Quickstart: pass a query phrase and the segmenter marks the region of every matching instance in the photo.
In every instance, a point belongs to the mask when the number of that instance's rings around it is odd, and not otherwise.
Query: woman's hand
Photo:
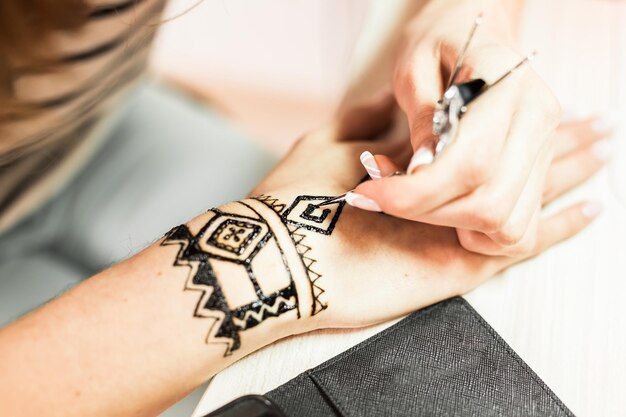
[[[536,240],[541,206],[548,202],[555,186],[561,191],[585,179],[601,166],[605,154],[596,152],[599,148],[590,145],[606,136],[606,132],[594,132],[591,128],[592,120],[565,126],[555,132],[559,119],[559,105],[547,86],[529,66],[524,66],[500,84],[474,101],[461,121],[456,142],[445,151],[434,164],[421,166],[407,175],[366,182],[356,188],[357,196],[350,199],[354,205],[365,209],[376,210],[411,220],[456,228],[461,244],[470,251],[494,255],[515,255],[527,252]],[[505,9],[497,10],[497,2],[488,2],[481,11],[481,2],[443,2],[434,2],[409,26],[396,69],[394,84],[395,95],[409,122],[410,140],[416,159],[432,159],[434,137],[431,132],[433,113],[475,16],[484,11],[484,23],[477,31],[457,82],[480,77],[491,83],[520,61],[521,55],[511,47],[513,37],[507,27],[510,20]],[[365,164],[370,166],[374,175],[384,176],[407,167],[410,161],[366,154]]]
[[[315,285],[323,290],[318,301],[327,308],[304,320],[297,320],[290,324],[292,332],[298,333],[316,328],[364,326],[396,317],[456,295],[464,294],[498,272],[514,264],[537,254],[554,244],[575,234],[588,224],[598,212],[594,203],[579,203],[547,219],[537,219],[537,238],[525,253],[514,256],[487,256],[468,251],[460,244],[454,229],[415,222],[345,206],[340,214],[330,236],[301,227],[296,233],[297,241],[303,244],[307,259],[314,261],[311,266],[316,278]],[[311,135],[300,142],[277,168],[253,193],[269,195],[273,205],[284,204],[287,208],[298,195],[332,196],[339,193],[358,181],[365,173],[356,158],[367,145],[380,154],[400,155],[404,150],[401,139],[370,142],[337,142],[333,140],[331,130]],[[565,185],[554,183],[552,196],[558,196],[564,189]],[[314,216],[322,215],[323,206],[309,213]]]

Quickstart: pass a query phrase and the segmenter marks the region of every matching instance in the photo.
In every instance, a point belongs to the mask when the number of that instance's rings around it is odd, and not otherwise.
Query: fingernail
[[[601,161],[605,161],[609,159],[611,155],[611,151],[612,151],[610,142],[607,140],[601,140],[596,143],[591,147],[590,151],[593,156],[597,159]]]
[[[360,156],[360,160],[365,169],[372,179],[381,179],[381,172],[375,159],[373,155],[368,151],[364,151]]]
[[[379,212],[383,211],[378,204],[378,203],[373,200],[366,197],[357,193],[349,192],[346,196],[346,202],[350,205],[354,207],[369,211]]]
[[[590,117],[590,113],[574,109],[564,109],[561,113],[561,121],[564,122],[570,122],[585,119]]]
[[[591,219],[597,217],[600,212],[602,211],[603,207],[603,206],[600,202],[596,201],[592,201],[587,203],[582,207],[581,211],[584,216]]]
[[[433,154],[432,150],[427,147],[423,147],[418,149],[413,156],[410,161],[407,171],[408,173],[412,173],[416,168],[423,165],[427,165],[433,162],[434,158],[434,154]]]
[[[601,134],[605,134],[609,133],[614,129],[614,125],[611,121],[604,118],[600,118],[593,121],[591,126],[594,131]]]

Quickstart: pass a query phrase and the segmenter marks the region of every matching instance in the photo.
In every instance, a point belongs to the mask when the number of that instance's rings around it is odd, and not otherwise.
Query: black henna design
[[[320,212],[320,208],[313,204],[308,204],[306,210],[300,215],[303,219],[317,223],[323,223],[324,221],[331,212],[331,210],[326,208],[322,209],[320,214],[315,214],[316,211]]]
[[[302,231],[302,228],[289,225],[287,225],[291,237],[295,245],[303,266],[304,266],[310,286],[310,292],[312,297],[311,314],[313,316],[326,309],[329,306],[321,300],[321,295],[326,291],[318,285],[318,282],[322,276],[321,274],[312,269],[314,264],[317,262],[309,253],[312,249],[311,247],[304,244],[303,242],[306,236]]]
[[[189,266],[192,272],[184,290],[194,290],[202,293],[194,311],[194,317],[213,317],[216,321],[206,338],[207,343],[212,342],[225,343],[227,347],[225,357],[240,347],[240,337],[239,332],[256,326],[269,317],[276,317],[286,312],[297,308],[297,296],[292,276],[281,247],[276,240],[278,250],[289,279],[288,285],[270,294],[265,294],[257,281],[254,269],[254,258],[274,236],[264,219],[224,213],[216,209],[212,209],[213,216],[197,235],[193,235],[186,225],[178,226],[167,233],[161,245],[181,245],[174,266]],[[244,270],[257,297],[254,301],[234,308],[230,308],[212,264],[216,260],[239,266]],[[235,247],[224,243],[233,241],[236,235],[240,238]]]
[[[245,222],[229,219],[221,224],[217,230],[213,233],[209,239],[209,242],[219,248],[224,249],[239,255],[244,251],[252,239],[254,239],[259,233],[261,229],[259,226],[249,224]]]
[[[263,203],[270,208],[280,215],[287,205],[279,202],[278,199],[267,195],[262,194],[260,195],[252,198]]]
[[[322,275],[313,269],[314,265],[317,261],[313,258],[311,252],[312,248],[304,243],[306,236],[304,230],[331,235],[346,202],[341,202],[321,208],[310,202],[328,201],[333,196],[312,196],[308,195],[298,196],[289,208],[285,210],[285,204],[281,204],[278,199],[265,195],[254,197],[281,215],[282,222],[286,225],[307,274],[312,298],[311,315],[316,315],[328,307],[327,303],[322,301],[321,296],[325,291],[318,283]]]
[[[322,207],[317,207],[312,202],[326,201],[333,197],[301,195],[297,197],[290,207],[282,213],[283,222],[285,223],[304,228],[310,231],[328,235],[332,234],[333,230],[345,204],[345,201],[341,201],[334,204]]]
[[[213,215],[197,234],[193,234],[186,225],[175,227],[164,236],[161,246],[174,245],[180,246],[173,266],[188,266],[191,271],[184,290],[200,291],[201,295],[194,311],[194,317],[215,319],[205,340],[208,343],[223,343],[227,346],[225,356],[239,349],[241,344],[240,332],[254,327],[270,317],[276,317],[295,309],[299,318],[298,296],[292,272],[280,243],[267,221],[250,203],[237,202],[256,216],[226,213],[218,209],[208,210]],[[306,230],[330,236],[346,203],[338,203],[320,208],[311,203],[332,198],[321,196],[300,196],[289,206],[270,196],[262,195],[254,198],[277,213],[277,223],[284,226],[306,273],[312,299],[311,315],[317,314],[329,306],[320,299],[325,290],[317,284],[322,275],[313,269],[316,260],[312,256],[312,247],[305,244]],[[241,305],[230,306],[223,287],[229,282],[220,280],[216,268],[220,262],[235,265],[241,269],[254,293],[256,299]],[[285,286],[268,294],[264,292],[255,272],[255,257],[262,251],[276,251],[284,266],[286,279]],[[220,277],[226,280],[234,277]],[[268,241],[276,244],[268,246]]]

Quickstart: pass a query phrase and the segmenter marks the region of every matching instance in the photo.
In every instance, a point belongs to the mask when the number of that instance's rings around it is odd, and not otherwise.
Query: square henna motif
[[[327,206],[318,207],[315,205],[333,198],[322,196],[298,196],[291,206],[282,214],[282,218],[286,223],[305,228],[308,230],[327,235],[331,234],[337,221],[345,202],[341,201]]]
[[[229,219],[220,224],[218,228],[212,233],[206,243],[235,254],[240,255],[246,250],[248,246],[259,233],[262,230],[260,226],[244,221]]]

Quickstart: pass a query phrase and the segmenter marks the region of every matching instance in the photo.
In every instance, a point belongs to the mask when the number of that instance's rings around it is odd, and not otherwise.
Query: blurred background
[[[401,12],[406,0],[388,0],[370,4],[370,0],[264,0],[251,2],[246,0],[170,0],[165,17],[178,16],[162,27],[153,52],[152,69],[160,76],[226,112],[272,150],[283,153],[300,134],[321,124],[332,116],[353,76],[384,39],[397,14]],[[364,43],[365,31],[376,35]]]

